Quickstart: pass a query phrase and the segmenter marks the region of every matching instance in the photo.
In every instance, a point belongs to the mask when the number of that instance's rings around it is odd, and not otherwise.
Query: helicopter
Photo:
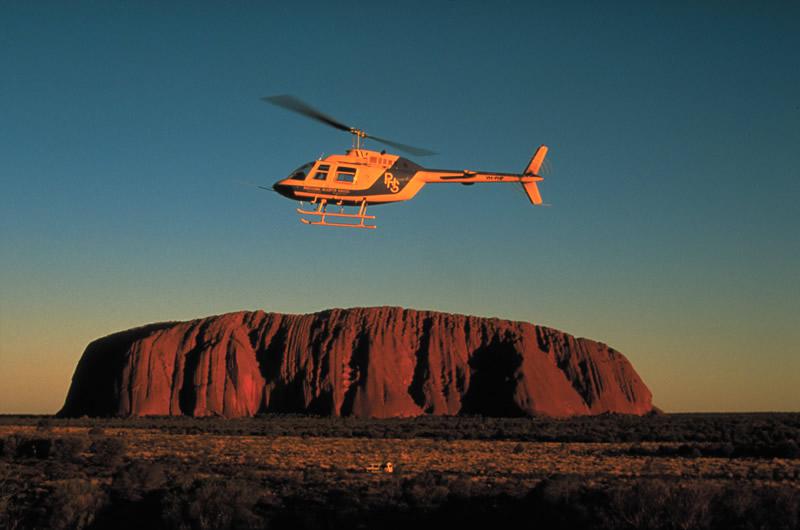
[[[282,196],[300,201],[300,207],[296,209],[302,224],[365,229],[375,229],[375,216],[367,214],[367,206],[407,201],[411,199],[428,183],[456,183],[466,185],[478,183],[520,183],[532,205],[542,205],[542,199],[536,184],[544,179],[538,173],[548,151],[547,145],[540,145],[521,174],[464,170],[434,169],[425,168],[402,156],[363,148],[364,141],[369,139],[417,156],[425,156],[437,154],[431,151],[368,134],[362,130],[345,124],[319,111],[296,97],[284,94],[260,98],[264,101],[305,116],[332,127],[353,134],[353,146],[343,154],[333,154],[302,165],[271,187]],[[356,208],[356,211],[346,211],[345,207]],[[308,201],[310,209],[304,206]]]

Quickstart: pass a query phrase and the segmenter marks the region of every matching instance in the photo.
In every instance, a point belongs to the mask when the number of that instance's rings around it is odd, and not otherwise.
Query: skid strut
[[[375,229],[376,225],[370,224],[366,224],[366,220],[374,220],[375,216],[366,214],[367,200],[362,201],[360,205],[357,213],[345,213],[343,204],[338,204],[339,208],[339,212],[333,212],[327,211],[328,204],[327,199],[322,199],[318,202],[316,198],[310,202],[317,205],[314,210],[306,210],[301,207],[296,209],[297,213],[301,215],[317,216],[320,220],[314,221],[301,217],[300,221],[305,224],[312,225],[340,227],[354,228]],[[334,223],[328,219],[333,218]],[[342,222],[334,222],[338,220],[344,221]],[[351,219],[353,222],[343,222],[350,221]]]

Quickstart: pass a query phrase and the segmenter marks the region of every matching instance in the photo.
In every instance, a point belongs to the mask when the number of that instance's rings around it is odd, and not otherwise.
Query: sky
[[[62,405],[77,361],[90,340],[149,322],[191,319],[243,309],[303,313],[338,307],[390,305],[528,321],[604,342],[626,354],[665,411],[800,411],[800,103],[800,4],[796,2],[373,2],[215,2],[3,2],[0,11],[0,413],[55,413]],[[308,227],[298,222],[293,202],[249,184],[270,185],[304,162],[349,148],[349,136],[260,101],[261,96],[290,93],[338,119],[377,135],[435,150],[439,155],[412,159],[427,167],[520,172],[540,143],[550,147],[546,177],[539,187],[547,207],[533,208],[515,184],[429,185],[410,202],[373,208],[379,228],[373,231]]]

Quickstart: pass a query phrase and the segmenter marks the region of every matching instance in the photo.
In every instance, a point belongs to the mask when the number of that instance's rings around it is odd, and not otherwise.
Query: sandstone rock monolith
[[[185,322],[158,323],[110,335],[90,343],[79,362],[61,416],[115,416],[178,415],[239,417],[272,412],[384,418],[422,415],[480,414],[490,416],[521,416],[544,415],[556,417],[610,413],[645,414],[653,410],[650,392],[625,356],[604,344],[529,323],[393,307],[332,309],[307,315],[254,312],[237,312]]]

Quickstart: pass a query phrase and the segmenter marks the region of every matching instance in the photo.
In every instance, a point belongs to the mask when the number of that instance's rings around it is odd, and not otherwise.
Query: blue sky
[[[53,412],[60,406],[81,351],[92,338],[147,322],[191,318],[243,309],[296,312],[365,305],[395,305],[532,321],[609,343],[627,355],[666,410],[800,410],[800,208],[800,59],[800,7],[796,2],[534,3],[329,3],[64,3],[4,3],[0,15],[0,412]],[[347,135],[260,102],[260,96],[290,92],[343,121],[377,134],[441,153],[415,161],[431,166],[520,172],[538,144],[550,145],[550,172],[540,188],[548,208],[532,208],[518,188],[504,185],[428,186],[410,203],[376,208],[378,231],[313,229],[298,223],[292,202],[240,182],[271,183],[306,161],[347,148]]]

